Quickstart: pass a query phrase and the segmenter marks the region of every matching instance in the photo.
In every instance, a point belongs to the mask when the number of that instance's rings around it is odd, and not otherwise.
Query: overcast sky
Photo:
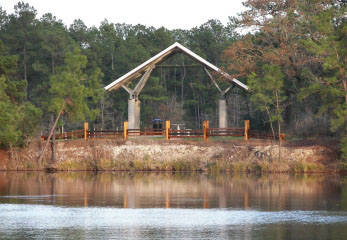
[[[235,16],[243,10],[242,0],[173,0],[171,1],[159,0],[91,0],[27,0],[27,2],[36,9],[40,18],[42,14],[50,12],[59,19],[63,20],[64,24],[69,26],[75,19],[81,19],[88,27],[95,26],[99,26],[101,21],[106,19],[110,22],[117,23],[141,24],[158,28],[162,26],[169,29],[173,29],[177,28],[186,29],[201,25],[210,19],[217,19],[226,25],[229,16]],[[14,12],[14,6],[20,0],[0,0],[0,4],[5,11],[9,14]]]

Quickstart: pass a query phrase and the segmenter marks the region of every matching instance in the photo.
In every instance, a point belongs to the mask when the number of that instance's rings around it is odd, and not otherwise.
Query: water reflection
[[[38,172],[0,172],[0,203],[50,204],[64,206],[109,206],[127,208],[225,208],[248,209],[259,209],[265,211],[294,210],[327,210],[332,211],[347,210],[347,182],[346,178],[333,175],[308,175],[304,176],[276,175],[259,176],[249,175],[222,175],[214,176],[202,174],[154,173],[106,172],[96,174],[91,172],[78,172],[66,173],[62,172],[50,174]]]
[[[345,239],[347,232],[347,178],[331,175],[306,175],[302,176],[280,175],[257,176],[251,175],[223,175],[156,173],[105,172],[96,174],[89,172],[80,172],[47,174],[39,172],[0,172],[0,238],[9,239],[37,238],[98,239],[118,238],[125,239]]]

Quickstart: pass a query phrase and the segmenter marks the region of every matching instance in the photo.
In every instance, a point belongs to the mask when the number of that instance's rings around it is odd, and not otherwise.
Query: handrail
[[[272,133],[248,129],[247,134],[247,139],[246,138],[246,130],[243,128],[209,128],[208,124],[204,125],[204,129],[182,129],[178,130],[170,128],[170,125],[166,126],[166,129],[157,129],[153,128],[141,129],[128,129],[128,128],[116,130],[88,130],[88,126],[83,130],[74,130],[70,132],[66,132],[57,134],[55,136],[56,139],[74,139],[83,138],[86,140],[90,138],[108,138],[117,137],[121,136],[126,133],[127,134],[123,136],[167,136],[166,139],[175,138],[199,138],[203,137],[206,141],[209,136],[245,136],[245,141],[246,140],[249,138],[272,139],[281,139],[281,141],[285,139],[285,134],[278,135],[278,134],[273,135]],[[49,137],[45,136],[41,136],[41,140],[45,140]]]

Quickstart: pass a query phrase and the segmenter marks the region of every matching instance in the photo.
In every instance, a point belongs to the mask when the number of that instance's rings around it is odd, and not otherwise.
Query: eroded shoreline
[[[276,143],[269,141],[226,141],[212,142],[190,141],[169,141],[154,139],[137,138],[129,141],[117,140],[79,140],[57,141],[56,147],[55,162],[52,164],[52,153],[50,148],[45,154],[43,163],[39,164],[37,160],[41,146],[40,142],[34,142],[25,148],[2,151],[0,158],[0,170],[43,170],[49,168],[56,170],[86,170],[101,171],[105,170],[122,171],[195,171],[218,172],[237,172],[241,171],[250,172],[340,172],[345,170],[345,164],[339,159],[337,150],[323,144],[307,144],[299,147],[297,143],[286,143],[281,149],[281,159],[278,158],[279,147]]]

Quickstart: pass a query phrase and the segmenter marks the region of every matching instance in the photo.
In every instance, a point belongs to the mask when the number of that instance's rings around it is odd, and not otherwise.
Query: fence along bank
[[[56,134],[56,139],[86,139],[84,140],[103,138],[123,138],[127,140],[131,137],[145,136],[152,137],[159,137],[161,136],[167,140],[174,139],[181,139],[200,138],[206,141],[211,137],[243,137],[247,142],[250,138],[263,139],[279,139],[279,135],[273,135],[270,133],[252,130],[250,128],[250,121],[245,119],[244,128],[209,128],[209,121],[203,121],[203,129],[186,129],[176,130],[171,128],[170,120],[165,121],[165,128],[136,129],[130,129],[127,121],[125,121],[121,130],[90,130],[88,127],[88,123],[84,123],[84,129],[58,134]],[[41,136],[41,140],[44,141],[48,139],[48,136]],[[285,138],[285,134],[281,134],[280,138],[283,142]]]

